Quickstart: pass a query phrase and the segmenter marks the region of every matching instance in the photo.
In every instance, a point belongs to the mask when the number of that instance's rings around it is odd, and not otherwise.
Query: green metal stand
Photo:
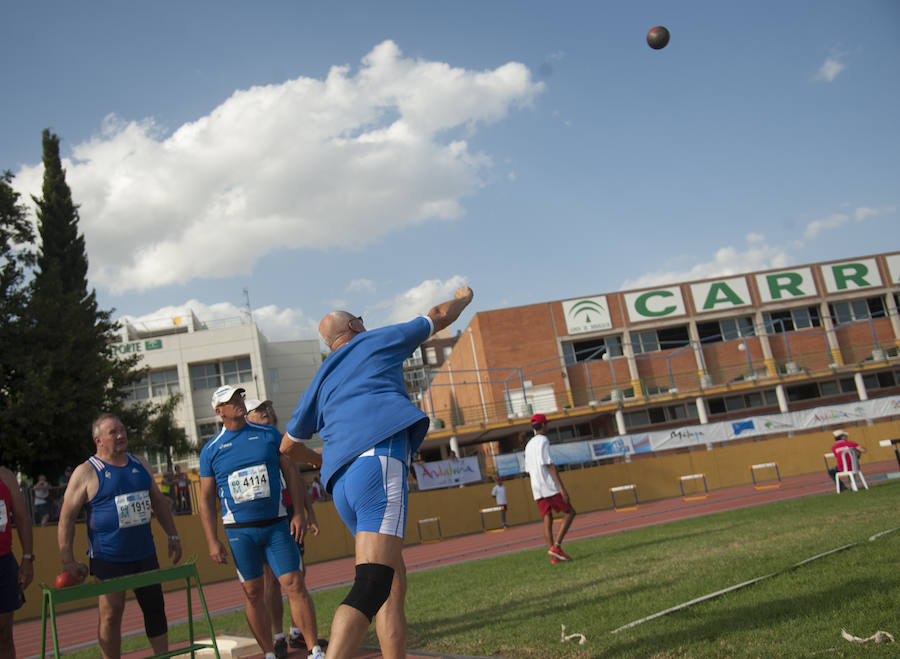
[[[46,633],[48,612],[52,629],[54,656],[59,659],[60,655],[57,633],[55,607],[60,604],[73,601],[92,598],[105,594],[125,591],[168,581],[184,578],[186,586],[189,636],[189,645],[163,654],[153,655],[153,659],[160,659],[190,653],[193,659],[196,650],[212,648],[217,659],[219,654],[210,617],[199,579],[194,559],[179,566],[150,571],[128,576],[91,583],[87,583],[60,589],[51,588],[41,582],[42,598],[42,624],[41,659],[46,656]],[[192,578],[197,589],[203,609],[210,637],[212,643],[199,643],[195,641],[191,601]]]

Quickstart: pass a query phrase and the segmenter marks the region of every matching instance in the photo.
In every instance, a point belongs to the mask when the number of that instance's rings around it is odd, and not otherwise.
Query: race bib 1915
[[[118,512],[119,528],[124,528],[146,524],[150,523],[152,509],[149,495],[149,491],[137,491],[116,496],[115,501],[116,508]]]
[[[229,487],[234,503],[241,503],[270,497],[270,488],[266,464],[259,464],[233,472],[228,479]]]

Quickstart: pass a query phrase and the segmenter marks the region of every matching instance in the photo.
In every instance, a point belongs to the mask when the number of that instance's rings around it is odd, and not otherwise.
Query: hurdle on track
[[[637,509],[639,503],[635,485],[632,484],[625,485],[609,488],[610,493],[614,510],[619,511],[625,511]],[[619,508],[617,505],[615,494],[617,492],[623,492],[625,491],[631,491],[634,498],[634,504],[631,506]]]
[[[188,615],[188,646],[151,657],[160,659],[178,655],[189,654],[193,657],[197,650],[212,650],[216,659],[220,657],[210,616],[200,582],[196,566],[197,556],[189,557],[182,565],[149,571],[127,576],[109,579],[94,583],[85,583],[60,589],[50,588],[44,583],[39,584],[42,592],[41,633],[41,652],[39,656],[43,658],[49,654],[58,659],[61,655],[57,631],[56,606],[77,600],[94,599],[100,595],[139,588],[159,583],[184,579],[188,613],[192,611],[191,592],[194,587],[199,596],[210,640],[201,642],[195,639],[194,618]],[[48,654],[47,641],[47,631],[48,621],[51,628],[53,649]]]
[[[442,534],[440,522],[440,517],[432,517],[418,520],[417,525],[417,529],[420,543],[433,542],[437,542],[442,540]],[[422,532],[422,525],[430,523],[436,524],[437,534],[436,538],[423,539]]]
[[[709,493],[705,474],[699,473],[698,474],[684,475],[679,477],[679,483],[683,500],[685,501],[700,500],[707,498]],[[690,495],[686,494],[683,482],[692,480],[702,480],[703,492],[691,493]]]
[[[498,527],[486,527],[485,520],[485,514],[504,511],[504,506],[496,506],[480,509],[481,523],[483,532],[487,533],[505,531],[507,526],[503,525]],[[501,517],[501,524],[502,522],[502,515]]]
[[[781,486],[782,483],[779,469],[777,463],[772,462],[751,465],[750,467],[751,475],[755,489],[759,490],[776,488]],[[775,468],[775,473],[776,481],[774,482],[769,481],[761,484],[756,477],[756,470]]]

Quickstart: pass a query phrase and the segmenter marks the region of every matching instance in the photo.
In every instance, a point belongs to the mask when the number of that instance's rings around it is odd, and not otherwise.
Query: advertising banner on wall
[[[425,490],[452,487],[474,482],[480,482],[482,478],[477,457],[467,457],[456,460],[446,460],[424,463],[414,463],[413,465],[418,486],[420,490]]]
[[[694,425],[659,431],[650,431],[617,437],[551,445],[551,459],[558,465],[599,460],[617,456],[716,443],[756,436],[831,428],[843,423],[851,427],[859,422],[900,415],[900,395],[815,408],[793,412],[748,417],[728,421]],[[500,476],[510,476],[524,472],[524,452],[494,456]]]

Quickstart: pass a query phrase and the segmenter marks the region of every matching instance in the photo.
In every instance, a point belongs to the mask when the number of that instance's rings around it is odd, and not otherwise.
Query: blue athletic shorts
[[[0,613],[9,613],[21,608],[25,601],[24,596],[18,580],[18,564],[13,554],[9,553],[0,558]]]
[[[407,464],[402,460],[384,455],[357,457],[338,478],[333,487],[333,499],[338,513],[353,535],[361,531],[404,537],[408,501]]]
[[[268,563],[276,577],[301,569],[302,565],[297,545],[291,533],[288,520],[284,519],[268,526],[257,527],[226,528],[225,531],[238,574],[241,582],[263,576],[263,564]]]

